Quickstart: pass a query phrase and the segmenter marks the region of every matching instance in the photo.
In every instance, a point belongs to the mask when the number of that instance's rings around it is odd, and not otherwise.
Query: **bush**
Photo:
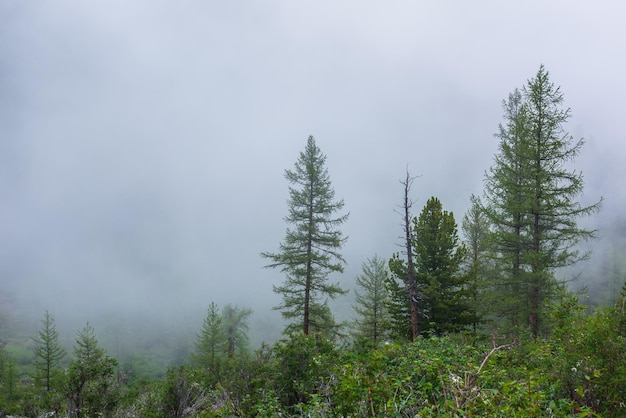
[[[607,416],[626,416],[623,390],[626,379],[626,337],[622,326],[626,317],[620,304],[612,308],[601,308],[586,318],[582,309],[575,310],[560,323],[554,334],[554,341],[560,356],[560,362],[555,373],[563,388],[564,395],[595,412]],[[565,316],[561,311],[557,310],[557,314]]]

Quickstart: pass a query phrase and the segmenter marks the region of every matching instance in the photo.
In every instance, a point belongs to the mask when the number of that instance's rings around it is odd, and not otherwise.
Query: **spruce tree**
[[[578,155],[584,143],[582,139],[576,140],[566,131],[565,125],[571,116],[569,108],[563,108],[563,93],[550,81],[548,73],[542,65],[535,77],[529,80],[520,93],[517,89],[504,104],[506,124],[501,126],[497,136],[500,140],[499,151],[486,178],[485,198],[486,210],[494,229],[491,239],[495,253],[499,254],[504,263],[501,285],[509,297],[503,298],[512,309],[502,312],[511,319],[512,325],[527,325],[533,336],[538,336],[544,327],[545,308],[553,298],[560,284],[555,277],[555,270],[572,264],[585,258],[575,247],[580,240],[594,237],[594,231],[578,227],[577,220],[598,210],[602,201],[583,207],[576,199],[583,193],[583,178],[581,173],[567,167]]]
[[[313,324],[318,329],[329,325],[329,316],[323,313],[329,308],[321,299],[327,297],[334,298],[347,292],[337,284],[329,284],[328,275],[335,272],[342,272],[345,261],[339,251],[346,240],[339,228],[347,219],[348,214],[337,214],[344,206],[343,200],[335,200],[335,195],[325,163],[326,157],[316,145],[314,138],[309,136],[305,150],[300,155],[293,170],[286,170],[285,177],[289,183],[289,203],[288,214],[285,220],[289,226],[277,253],[262,252],[262,257],[269,259],[268,268],[279,268],[287,276],[282,286],[274,286],[274,291],[282,296],[282,303],[275,308],[280,310],[283,317],[299,324],[303,333],[308,336]],[[316,312],[324,314],[316,319],[325,319],[326,325],[321,321],[314,323]]]

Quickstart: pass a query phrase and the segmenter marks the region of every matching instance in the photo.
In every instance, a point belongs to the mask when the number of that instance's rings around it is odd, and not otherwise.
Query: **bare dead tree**
[[[402,211],[404,236],[404,245],[407,263],[407,279],[406,286],[410,305],[411,323],[412,337],[414,341],[418,337],[420,332],[419,315],[419,302],[420,298],[418,294],[417,284],[414,265],[412,248],[413,236],[411,228],[412,218],[411,209],[413,202],[409,197],[410,190],[413,182],[417,177],[411,177],[407,167],[406,178],[400,181],[404,188],[404,192],[403,203],[401,207]]]
[[[494,345],[490,352],[486,354],[476,372],[470,371],[464,372],[464,378],[451,372],[449,374],[449,385],[443,384],[443,388],[444,394],[449,394],[454,400],[456,410],[460,411],[480,397],[482,393],[478,380],[480,374],[483,369],[492,355],[498,351],[511,348],[509,343],[504,345],[496,346]]]

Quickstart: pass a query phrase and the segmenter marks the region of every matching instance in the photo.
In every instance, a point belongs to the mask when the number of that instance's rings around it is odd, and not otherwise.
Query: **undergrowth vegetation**
[[[189,364],[172,367],[163,378],[139,382],[113,382],[118,398],[111,408],[102,407],[101,415],[113,417],[278,417],[297,416],[320,417],[480,417],[484,416],[507,417],[613,417],[625,415],[624,386],[626,379],[626,318],[622,304],[587,315],[574,298],[567,298],[552,310],[554,325],[550,338],[519,337],[516,341],[501,341],[469,334],[422,337],[413,342],[388,342],[379,344],[363,339],[341,344],[316,335],[291,334],[272,346],[265,345],[250,354],[222,359],[220,381],[213,380],[211,370]],[[6,354],[2,358],[2,413],[39,416],[49,411],[33,388]],[[55,392],[56,416],[69,416],[63,399],[72,388],[66,383]],[[85,411],[94,409],[85,402]],[[72,416],[88,416],[77,411]]]

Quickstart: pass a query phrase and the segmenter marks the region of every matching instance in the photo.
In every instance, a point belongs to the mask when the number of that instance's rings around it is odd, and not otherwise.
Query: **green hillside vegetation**
[[[601,201],[584,207],[579,201],[583,191],[583,174],[569,168],[585,142],[573,139],[565,129],[571,111],[563,106],[563,94],[551,81],[543,65],[535,76],[503,102],[504,120],[497,133],[499,147],[492,167],[486,171],[484,195],[469,197],[470,209],[462,218],[455,217],[438,197],[432,196],[415,216],[409,194],[413,179],[406,173],[402,210],[402,252],[368,258],[354,281],[353,321],[337,322],[328,301],[348,291],[330,280],[342,272],[345,261],[341,251],[347,239],[340,228],[347,219],[343,199],[336,199],[323,153],[311,135],[293,169],[285,172],[289,187],[285,237],[276,251],[260,253],[285,279],[273,286],[282,301],[277,308],[287,322],[281,339],[252,349],[249,339],[251,308],[207,301],[206,318],[190,336],[180,329],[173,339],[162,335],[149,340],[122,325],[101,331],[88,323],[77,331],[69,347],[62,344],[52,312],[44,311],[39,331],[32,334],[2,321],[0,353],[0,415],[62,417],[511,417],[625,417],[624,386],[626,379],[626,284],[617,263],[611,270],[612,296],[609,302],[588,304],[585,292],[571,292],[560,274],[589,255],[579,250],[581,242],[595,238],[595,231],[580,227],[578,221],[599,211]]]
[[[100,348],[93,329],[88,326],[79,331],[69,365],[53,367],[54,378],[49,388],[29,373],[35,369],[24,363],[16,346],[5,346],[0,357],[0,403],[3,413],[33,417],[52,412],[60,416],[95,416],[95,411],[110,417],[225,417],[236,416],[395,417],[482,416],[523,417],[620,416],[624,415],[623,384],[626,379],[626,292],[616,305],[588,315],[573,295],[565,295],[548,310],[554,326],[550,338],[534,338],[529,334],[507,344],[468,332],[439,336],[422,336],[414,341],[377,343],[367,337],[339,344],[319,334],[292,333],[270,346],[229,356],[226,347],[214,358],[205,361],[191,358],[184,364],[169,368],[162,378],[145,379],[129,376],[128,371]],[[201,353],[207,337],[208,329],[198,335],[197,354]]]

